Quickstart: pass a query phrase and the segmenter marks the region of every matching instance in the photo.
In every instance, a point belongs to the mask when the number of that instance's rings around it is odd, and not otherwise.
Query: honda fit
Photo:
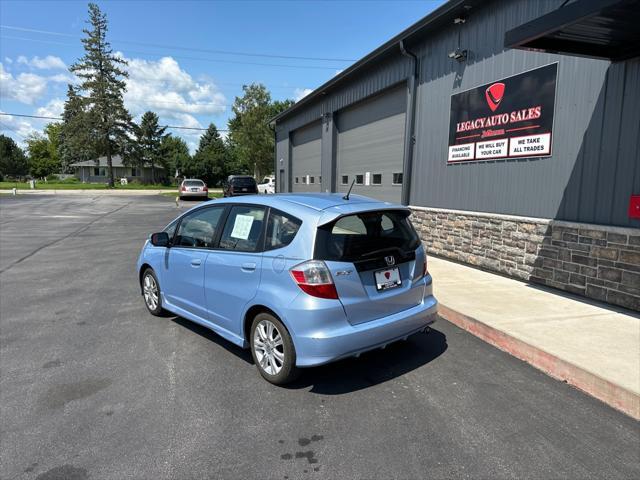
[[[355,195],[344,197],[338,194],[281,194],[222,199],[197,206],[178,217],[162,231],[151,235],[143,247],[137,263],[141,292],[150,314],[160,315],[167,311],[207,327],[240,347],[249,348],[260,374],[273,384],[284,384],[295,378],[300,368],[320,365],[381,347],[424,330],[435,321],[437,303],[432,294],[432,279],[428,272],[425,251],[409,219],[410,210],[406,207]]]

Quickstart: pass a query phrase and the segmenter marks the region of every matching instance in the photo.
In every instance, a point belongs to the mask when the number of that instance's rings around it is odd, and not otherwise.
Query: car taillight
[[[416,281],[421,279],[427,275],[428,275],[427,259],[426,255],[423,262],[422,269],[420,275],[417,276]],[[416,270],[418,268],[417,264],[416,266]]]
[[[206,186],[203,187],[203,192],[208,192],[208,187]]]
[[[186,187],[184,185],[181,187],[181,191],[186,191]]]
[[[310,260],[297,265],[289,269],[292,277],[296,283],[305,293],[319,298],[332,299],[338,299],[338,295],[329,270],[323,261],[314,260]]]

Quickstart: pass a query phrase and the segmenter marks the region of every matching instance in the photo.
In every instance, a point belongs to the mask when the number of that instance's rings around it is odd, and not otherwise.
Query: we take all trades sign
[[[452,95],[449,134],[448,163],[515,158],[549,156],[552,149],[552,134],[555,103],[557,68],[559,64],[555,63],[519,74]]]

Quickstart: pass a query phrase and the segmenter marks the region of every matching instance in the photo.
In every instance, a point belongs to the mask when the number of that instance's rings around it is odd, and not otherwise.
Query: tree
[[[161,148],[163,161],[163,167],[165,167],[169,177],[173,177],[178,171],[178,174],[182,174],[191,167],[191,156],[186,142],[181,138],[168,134],[162,138]]]
[[[18,177],[26,175],[28,172],[28,165],[27,158],[21,148],[17,145],[13,139],[7,136],[0,134],[0,179],[9,176]]]
[[[59,136],[61,128],[61,123],[51,123],[46,126],[44,130],[45,135],[35,133],[29,136],[26,140],[29,157],[29,170],[31,175],[35,177],[46,177],[51,174],[60,172],[60,161],[58,151]]]
[[[165,136],[166,127],[159,127],[159,120],[156,113],[148,111],[143,114],[140,124],[134,127],[135,139],[134,157],[137,157],[137,164],[141,167],[147,165],[151,167],[151,173],[152,183],[156,182],[155,170],[155,166],[159,164],[168,169],[167,163],[163,160],[162,143]]]
[[[131,126],[131,118],[123,103],[123,95],[126,90],[125,79],[128,75],[124,68],[127,64],[125,60],[113,54],[112,48],[105,38],[108,27],[107,19],[96,4],[89,3],[89,19],[90,29],[82,29],[86,36],[82,41],[85,51],[85,55],[69,68],[81,79],[80,89],[85,95],[83,99],[90,121],[96,153],[106,155],[109,181],[109,186],[114,187],[112,161],[112,153],[123,152],[129,141],[127,134]]]
[[[214,124],[212,122],[205,133],[201,136],[198,148],[195,153],[193,159],[191,172],[193,175],[206,181],[207,184],[213,186],[221,184],[227,174],[226,157],[226,146]]]
[[[265,174],[270,173],[273,169],[274,134],[268,124],[269,120],[278,113],[291,106],[293,102],[289,100],[272,102],[270,94],[264,85],[254,83],[243,87],[243,96],[235,98],[233,109],[234,116],[229,122],[229,140],[233,153],[234,163],[241,169],[249,169],[258,178]]]
[[[59,146],[58,150],[61,166],[61,171],[68,174],[70,165],[76,162],[91,160],[97,158],[98,154],[95,148],[96,141],[92,134],[92,126],[95,122],[92,121],[90,112],[86,111],[83,99],[72,85],[68,85],[67,95],[62,116],[63,119],[60,131]]]

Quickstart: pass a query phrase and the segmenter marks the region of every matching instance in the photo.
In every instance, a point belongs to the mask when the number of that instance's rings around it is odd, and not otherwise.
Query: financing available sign
[[[449,134],[448,163],[514,158],[550,156],[552,149],[552,134],[555,102],[557,63],[555,63],[452,95]]]

